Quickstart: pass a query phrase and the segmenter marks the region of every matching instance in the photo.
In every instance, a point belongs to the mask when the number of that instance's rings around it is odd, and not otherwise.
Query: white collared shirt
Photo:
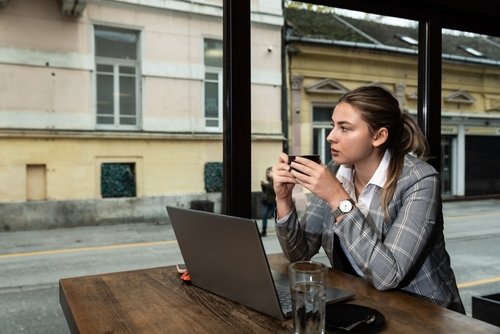
[[[341,165],[337,173],[337,177],[350,197],[355,200],[356,205],[365,216],[367,216],[372,199],[377,188],[382,188],[386,181],[389,163],[391,158],[390,152],[386,149],[384,155],[370,181],[366,184],[358,198],[357,198],[355,193],[354,178],[355,169],[351,166]],[[362,277],[364,276],[360,269],[355,263],[353,259],[347,250],[347,247],[341,239],[341,246],[355,271]]]

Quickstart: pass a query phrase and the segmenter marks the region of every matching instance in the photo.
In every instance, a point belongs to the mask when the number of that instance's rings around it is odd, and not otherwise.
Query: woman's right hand
[[[274,192],[275,190],[277,209],[278,217],[283,217],[291,211],[293,207],[292,194],[293,188],[297,182],[295,178],[290,171],[290,167],[288,163],[288,155],[284,153],[281,153],[278,160],[277,164],[273,166],[272,170],[273,184]]]

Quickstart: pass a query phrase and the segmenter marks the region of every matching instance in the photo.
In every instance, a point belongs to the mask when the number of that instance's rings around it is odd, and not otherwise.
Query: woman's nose
[[[335,138],[334,129],[332,129],[329,133],[326,138],[327,142],[331,143],[334,142]]]

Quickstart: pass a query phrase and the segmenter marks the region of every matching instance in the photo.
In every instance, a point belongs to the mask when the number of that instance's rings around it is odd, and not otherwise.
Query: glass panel
[[[206,82],[205,85],[205,117],[212,117],[217,118],[219,114],[218,93],[218,84],[216,83]]]
[[[120,118],[120,125],[136,125],[136,118],[134,117],[129,117],[123,116],[121,117]]]
[[[97,124],[108,125],[113,125],[114,123],[114,117],[112,116],[98,116],[97,119]]]
[[[209,119],[207,118],[205,123],[207,127],[218,127],[219,125],[219,120],[217,119]]]
[[[324,163],[331,161],[330,146],[325,140],[330,130],[331,116],[336,102],[345,92],[363,85],[376,84],[382,85],[395,94],[402,108],[416,116],[417,102],[416,98],[418,71],[417,67],[418,57],[416,41],[418,41],[418,22],[362,12],[348,11],[336,8],[299,2],[286,1],[283,10],[287,24],[284,43],[291,52],[286,53],[287,65],[285,71],[290,83],[289,93],[288,114],[290,122],[289,131],[289,153],[298,150],[307,151],[311,149],[320,155]],[[310,121],[313,129],[308,131]],[[298,112],[301,117],[295,117]]]
[[[205,73],[205,79],[208,80],[217,81],[218,79],[218,74],[216,73]]]
[[[466,148],[465,171],[465,187],[466,195],[488,195],[500,193],[500,182],[498,182],[498,159],[496,154],[492,154],[492,152],[497,152],[500,147],[500,136],[466,136]]]
[[[97,115],[113,115],[114,113],[113,84],[113,77],[109,75],[97,75]],[[98,117],[98,124],[103,124],[99,121]],[[109,124],[107,121],[105,124]]]
[[[96,69],[98,72],[102,72],[113,73],[113,65],[98,64],[96,65]]]
[[[494,36],[480,35],[465,31],[448,30],[444,29],[442,33],[442,97],[441,130],[444,135],[442,141],[446,143],[447,147],[442,145],[441,152],[441,170],[443,189],[443,194],[454,196],[476,196],[498,194],[500,190],[500,185],[498,181],[498,170],[493,167],[499,164],[493,153],[500,143],[500,121],[493,115],[500,110],[500,96],[498,76],[493,69],[498,67],[492,63],[498,63],[499,55],[499,38]]]
[[[441,142],[441,169],[442,194],[451,194],[452,190],[451,188],[452,172],[452,161],[451,157],[452,153],[452,137],[442,137]]]
[[[120,91],[119,95],[120,107],[120,116],[127,115],[136,115],[135,83],[135,77],[120,77]]]
[[[313,121],[316,122],[322,122],[331,123],[331,118],[334,106],[314,106],[313,109]]]
[[[223,67],[223,45],[222,41],[210,39],[205,39],[204,44],[204,62],[205,66],[216,67]]]
[[[123,59],[137,59],[137,50],[138,32],[128,30],[106,27],[95,26],[95,51],[97,57],[120,58]]]
[[[124,74],[135,75],[136,71],[135,67],[124,66],[120,66],[120,70],[119,68],[120,74]]]

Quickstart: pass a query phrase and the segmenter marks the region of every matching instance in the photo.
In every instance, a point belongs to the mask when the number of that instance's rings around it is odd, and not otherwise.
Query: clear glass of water
[[[326,292],[325,283],[327,276],[328,267],[322,263],[310,261],[300,261],[289,264],[289,277],[292,296],[293,316],[295,334],[323,334],[325,330],[325,312]]]

